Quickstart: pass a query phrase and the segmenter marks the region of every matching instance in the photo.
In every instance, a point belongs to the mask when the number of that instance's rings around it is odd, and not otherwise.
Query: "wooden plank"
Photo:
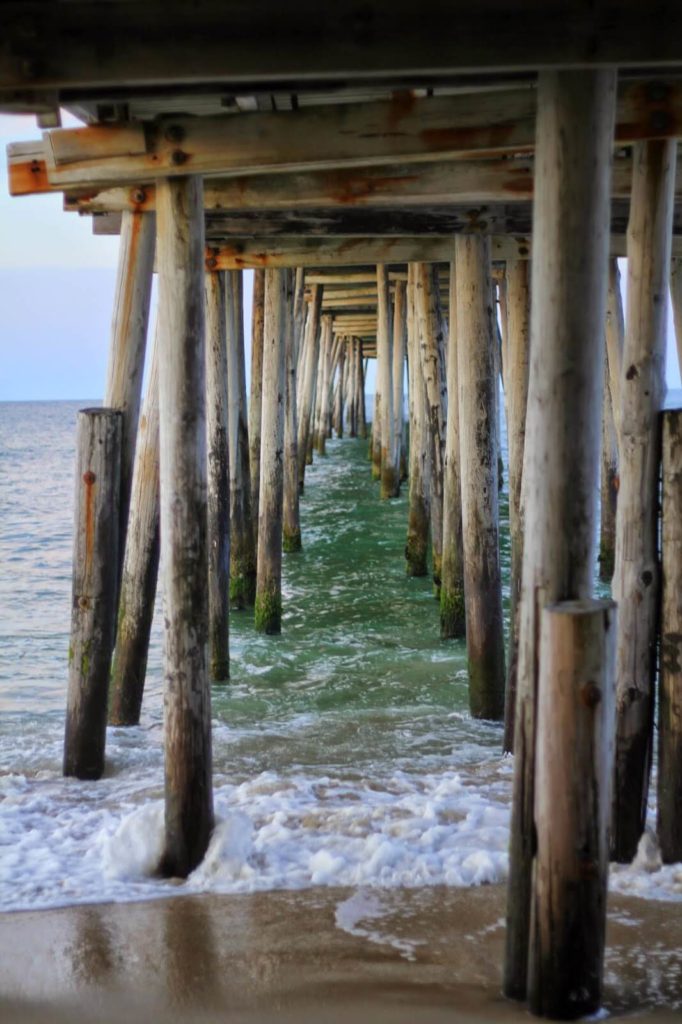
[[[292,85],[375,81],[399,84],[403,79],[496,69],[512,71],[553,67],[637,66],[679,64],[682,13],[676,3],[664,6],[665,25],[641,0],[606,0],[595,6],[576,0],[532,0],[524,5],[524,18],[513,18],[506,0],[481,0],[475,5],[459,0],[429,7],[400,0],[376,0],[364,6],[350,0],[324,5],[308,0],[286,7],[271,0],[256,5],[240,0],[230,3],[228,32],[224,2],[205,0],[199,7],[154,0],[136,6],[133,18],[127,0],[76,0],[64,4],[45,0],[16,0],[3,4],[3,39],[0,48],[0,105],[16,101],[16,90],[75,89],[96,92],[219,82],[222,90],[289,92]]]

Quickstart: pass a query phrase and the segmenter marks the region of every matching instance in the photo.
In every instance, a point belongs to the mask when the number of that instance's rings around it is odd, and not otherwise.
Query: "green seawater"
[[[234,757],[244,756],[250,770],[317,764],[349,769],[362,764],[415,766],[415,760],[431,757],[470,761],[481,743],[489,754],[501,743],[500,726],[469,720],[465,643],[439,639],[439,606],[433,595],[432,578],[414,579],[406,576],[404,553],[407,523],[407,484],[398,500],[380,501],[378,483],[371,480],[365,440],[342,439],[328,442],[328,455],[307,468],[305,492],[301,500],[303,551],[283,555],[283,620],[281,637],[256,634],[251,609],[231,614],[231,680],[213,689],[213,717],[238,733],[223,769],[234,772]],[[506,537],[502,547],[503,560],[509,562]]]

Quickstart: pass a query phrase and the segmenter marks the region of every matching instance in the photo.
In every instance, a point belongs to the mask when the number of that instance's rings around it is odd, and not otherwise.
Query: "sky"
[[[5,152],[6,143],[40,138],[34,116],[0,115],[0,400],[101,399],[105,378],[116,273],[118,238],[92,235],[90,218],[63,212],[61,194],[10,198],[8,193]],[[681,387],[670,313],[667,374],[669,388]],[[251,276],[245,280],[245,308],[250,305]],[[65,126],[79,123],[65,114],[62,121]]]

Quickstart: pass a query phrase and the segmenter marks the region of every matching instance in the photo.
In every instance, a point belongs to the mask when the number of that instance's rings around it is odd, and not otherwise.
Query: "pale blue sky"
[[[40,138],[33,116],[0,115],[0,400],[73,399],[96,399],[102,397],[114,292],[118,238],[92,236],[90,218],[63,213],[61,195],[10,198],[8,194],[5,151],[6,143]],[[668,355],[668,383],[670,388],[681,387],[670,316]],[[245,306],[250,304],[250,280],[246,285]],[[65,117],[64,124],[78,123]]]

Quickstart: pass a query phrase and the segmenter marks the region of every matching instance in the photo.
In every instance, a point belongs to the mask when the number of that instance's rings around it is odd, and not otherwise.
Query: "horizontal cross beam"
[[[277,112],[262,112],[92,126],[74,129],[58,129],[44,133],[42,144],[9,147],[10,189],[14,195],[48,189],[95,189],[104,185],[145,184],[160,178],[192,173],[206,175],[240,175],[270,172],[303,172],[388,165],[396,162],[417,163],[438,158],[461,159],[530,152],[534,147],[536,92],[527,87],[500,92],[485,92],[417,99],[410,93],[397,94],[392,101],[351,104]],[[672,81],[664,83],[635,82],[623,84],[618,92],[615,142],[626,144],[644,138],[675,137],[682,132],[682,85]]]

